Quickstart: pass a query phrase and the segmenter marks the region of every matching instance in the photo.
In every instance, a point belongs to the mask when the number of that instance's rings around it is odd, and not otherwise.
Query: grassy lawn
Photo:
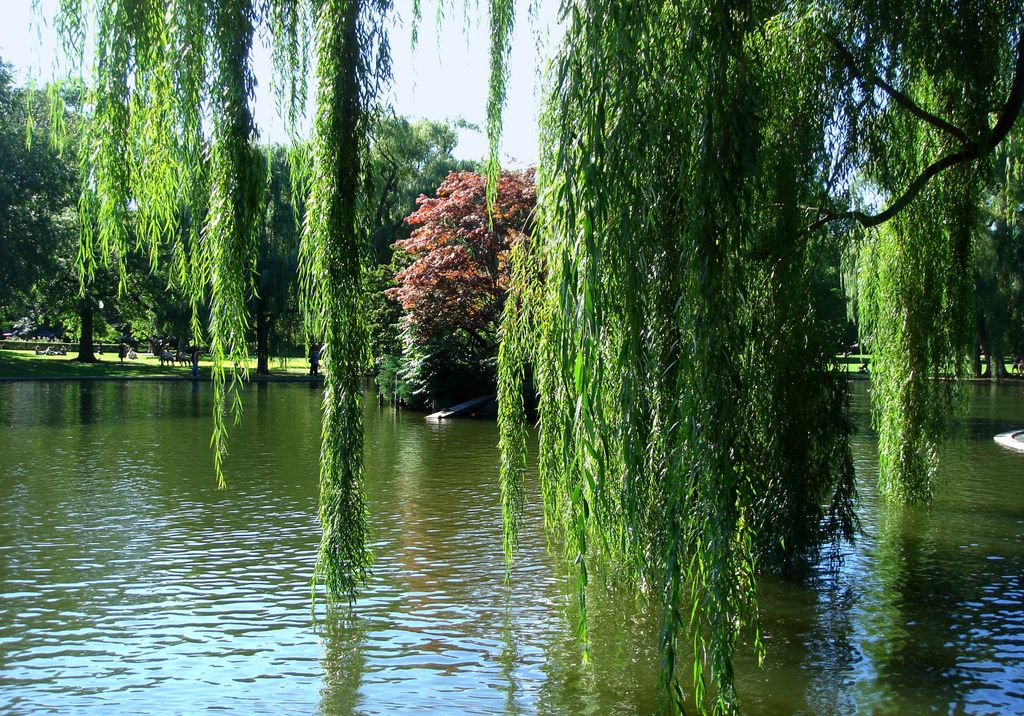
[[[863,360],[867,360],[870,366],[870,355],[864,354],[851,354],[844,364],[844,358],[840,355],[836,355],[836,360],[839,364],[840,372],[844,371],[850,373],[860,373],[861,366]]]
[[[836,359],[839,363],[840,372],[844,370],[849,373],[859,373],[862,361],[867,360],[870,368],[871,355],[852,355],[848,358],[848,362],[843,363],[843,356],[837,356]],[[1015,377],[1016,375],[1013,371],[1013,366],[1012,362],[1008,361],[1003,364],[1009,377]]]
[[[156,356],[141,355],[135,360],[126,359],[122,365],[115,353],[98,355],[99,363],[85,364],[73,361],[74,353],[64,356],[49,356],[35,355],[33,351],[9,350],[0,350],[0,378],[35,378],[39,379],[93,377],[129,378],[148,377],[189,377],[191,370],[190,366],[161,366]],[[279,359],[273,357],[270,362],[271,375],[281,377],[306,375],[309,371],[306,362],[300,358]],[[200,376],[208,379],[212,363],[204,358],[200,363]],[[251,359],[249,367],[251,377],[255,369],[255,359]]]

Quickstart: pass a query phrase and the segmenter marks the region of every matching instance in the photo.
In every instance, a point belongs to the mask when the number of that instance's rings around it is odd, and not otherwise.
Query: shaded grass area
[[[838,365],[839,372],[856,373],[861,373],[861,367],[864,360],[870,364],[871,355],[867,354],[852,354],[847,357],[836,355],[835,360]]]
[[[868,375],[861,371],[861,367],[864,361],[868,362],[870,369],[871,357],[869,354],[853,354],[848,357],[836,356],[839,371],[853,374]],[[1004,366],[1007,376],[1011,379],[1020,377],[1013,371],[1013,361],[1004,361]],[[989,380],[989,377],[970,379],[973,380]]]
[[[134,360],[126,359],[122,364],[115,353],[98,355],[99,362],[90,364],[73,361],[74,354],[63,356],[35,355],[33,351],[0,350],[0,379],[18,378],[29,379],[92,378],[188,378],[192,372],[190,366],[171,365],[161,366],[157,357],[146,355]],[[303,359],[271,359],[271,377],[282,378],[301,378],[309,372]],[[200,378],[209,380],[212,363],[205,359],[200,361]],[[255,360],[250,360],[250,379],[255,375]]]

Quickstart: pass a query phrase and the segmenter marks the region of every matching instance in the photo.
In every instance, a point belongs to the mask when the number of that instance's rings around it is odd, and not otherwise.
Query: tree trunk
[[[988,339],[987,333],[983,325],[979,338],[980,347],[985,358],[984,367],[979,377],[994,379],[993,370],[993,358]]]
[[[256,308],[256,346],[257,360],[256,375],[269,375],[269,320],[265,310],[264,301],[258,298]]]
[[[81,324],[81,331],[78,356],[74,360],[85,363],[96,363],[97,359],[94,352],[94,345],[93,334],[94,330],[93,313],[93,307],[91,301],[88,297],[84,297],[80,299],[79,308],[79,313]]]
[[[986,334],[983,317],[979,310],[976,314],[976,344],[973,351],[972,362],[973,378],[979,378],[983,377],[981,357],[977,346],[986,344]]]
[[[991,380],[996,383],[1002,383],[1008,376],[1005,367],[1004,357],[1000,354],[989,354],[989,371]]]

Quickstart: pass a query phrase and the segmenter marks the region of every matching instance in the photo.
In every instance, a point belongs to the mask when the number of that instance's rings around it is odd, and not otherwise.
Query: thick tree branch
[[[860,72],[852,53],[834,37],[829,37],[831,42],[842,60],[853,76],[865,84],[877,87],[886,93],[892,100],[918,118],[936,128],[949,134],[962,143],[969,141],[966,133],[951,123],[929,112],[915,103],[908,96],[877,76],[867,76]]]
[[[1018,51],[1014,79],[1007,100],[1000,113],[999,118],[991,133],[991,144],[989,151],[999,144],[1006,136],[1012,128],[1020,114],[1024,100],[1024,33],[1018,40]]]
[[[807,232],[812,232],[833,221],[854,220],[866,228],[879,225],[889,220],[912,202],[931,179],[948,168],[977,159],[989,153],[1003,141],[1018,119],[1024,102],[1024,39],[1019,39],[1013,80],[1008,97],[1000,111],[995,126],[973,141],[964,141],[960,150],[947,155],[933,163],[914,179],[903,193],[884,210],[876,215],[854,210],[826,214],[810,225]]]

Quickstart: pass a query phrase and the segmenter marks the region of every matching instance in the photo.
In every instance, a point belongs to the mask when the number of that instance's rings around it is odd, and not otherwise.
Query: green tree
[[[997,155],[991,198],[986,207],[987,225],[979,231],[975,261],[976,341],[988,358],[987,373],[994,382],[1005,378],[1004,359],[1018,360],[1024,353],[1024,242],[1021,234],[1020,217],[1024,201],[1024,184],[1020,177],[1020,140],[1006,142]],[[975,374],[981,376],[980,364],[975,367]]]
[[[524,172],[506,172],[501,175],[496,202],[487,210],[485,176],[472,172],[451,172],[439,186],[434,197],[420,196],[417,210],[406,218],[407,223],[416,227],[409,238],[395,242],[395,249],[407,253],[413,261],[395,276],[396,286],[386,292],[401,304],[408,327],[404,348],[406,364],[416,364],[416,393],[422,403],[453,402],[493,391],[499,325],[509,276],[509,251],[530,232],[536,201],[532,169]]]
[[[42,265],[46,274],[34,286],[29,299],[37,311],[52,318],[55,323],[69,327],[78,337],[79,351],[74,360],[82,362],[97,362],[96,340],[112,340],[139,327],[144,331],[141,338],[171,332],[183,338],[186,334],[189,324],[188,302],[175,287],[169,286],[166,273],[153,271],[149,257],[133,250],[123,261],[124,275],[111,266],[98,265],[82,282],[73,258],[78,244],[77,235],[68,233]]]
[[[96,362],[94,334],[101,312],[115,320],[119,317],[115,304],[130,305],[150,269],[134,261],[130,289],[119,298],[116,275],[101,265],[82,282],[75,264],[79,242],[78,190],[81,118],[75,100],[77,90],[74,86],[52,87],[47,90],[14,87],[8,66],[0,64],[0,258],[0,304],[6,313],[30,311],[56,325],[70,326],[79,339],[79,351],[75,359],[84,362]],[[53,116],[60,118],[63,135],[54,143]],[[53,102],[62,110],[57,116],[48,112]]]
[[[77,172],[72,146],[64,154],[48,142],[49,130],[48,100],[46,91],[15,87],[9,66],[0,62],[0,308],[5,313],[26,302],[34,286],[53,271],[52,258],[60,253],[68,257],[67,248],[77,236],[76,212]],[[30,142],[30,131],[35,135]]]
[[[677,665],[690,651],[698,706],[734,710],[733,651],[744,624],[758,650],[755,576],[853,532],[856,522],[844,384],[828,369],[835,346],[815,282],[816,251],[831,246],[860,252],[861,325],[875,353],[873,401],[880,438],[881,488],[894,501],[920,500],[929,495],[938,431],[955,395],[934,374],[962,370],[969,345],[971,241],[978,229],[978,178],[1019,117],[1024,85],[1020,3],[800,2],[702,1],[667,3],[579,1],[568,8],[564,42],[553,65],[539,175],[539,260],[549,280],[542,288],[514,287],[500,366],[508,400],[519,401],[515,380],[525,360],[536,364],[540,398],[540,468],[548,519],[562,529],[568,558],[577,565],[580,631],[586,635],[586,588],[591,574],[611,571],[619,581],[649,586],[664,601],[662,690],[668,711],[682,708]],[[522,410],[502,414],[503,486],[511,541],[524,462]]]
[[[474,162],[455,160],[452,154],[458,140],[455,129],[448,124],[427,120],[412,121],[389,112],[382,112],[376,118],[372,130],[369,161],[372,169],[373,191],[373,203],[370,226],[370,240],[377,262],[383,264],[390,263],[393,243],[408,236],[405,219],[415,208],[417,197],[433,193],[450,171],[475,170]]]
[[[290,164],[286,149],[281,146],[270,146],[265,149],[268,165],[268,186],[265,202],[265,219],[260,227],[253,311],[255,322],[257,374],[268,374],[271,347],[282,349],[287,336],[294,336],[296,331],[290,330],[299,323],[297,270],[300,233],[303,211],[302,201],[295,196]]]

